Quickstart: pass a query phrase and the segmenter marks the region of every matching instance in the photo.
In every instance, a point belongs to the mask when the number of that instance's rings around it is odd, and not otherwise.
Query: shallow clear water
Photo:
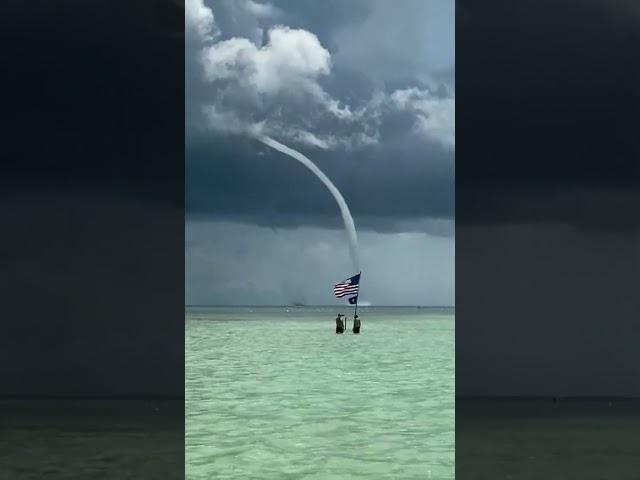
[[[359,311],[362,322],[361,335],[335,335],[335,308],[244,308],[188,308],[186,314],[186,471],[188,479],[343,479],[354,478],[443,479],[454,478],[454,311],[449,309],[385,308],[363,308]]]

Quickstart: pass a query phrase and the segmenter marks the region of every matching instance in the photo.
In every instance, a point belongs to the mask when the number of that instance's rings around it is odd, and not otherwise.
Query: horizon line
[[[184,307],[340,307],[340,305],[326,304],[292,305],[294,304],[242,304],[244,305],[236,304],[185,304]],[[358,306],[362,308],[372,307],[376,307],[415,308],[455,308],[455,305],[381,305],[371,305],[359,304]],[[353,305],[348,305],[346,306],[350,307]]]

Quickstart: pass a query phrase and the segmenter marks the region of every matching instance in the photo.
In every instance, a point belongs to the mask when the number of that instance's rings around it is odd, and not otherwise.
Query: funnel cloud
[[[349,240],[350,254],[355,271],[360,271],[360,262],[359,258],[357,234],[353,218],[346,202],[340,191],[322,171],[308,158],[299,152],[284,145],[267,136],[261,136],[256,138],[266,145],[297,160],[310,170],[328,189],[338,204]]]

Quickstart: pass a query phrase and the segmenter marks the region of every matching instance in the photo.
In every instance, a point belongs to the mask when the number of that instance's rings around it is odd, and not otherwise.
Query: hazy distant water
[[[186,471],[188,479],[345,479],[352,478],[445,479],[454,478],[454,311],[447,309],[386,308],[362,308],[362,334],[335,335],[335,308],[244,308],[188,308],[186,314]]]

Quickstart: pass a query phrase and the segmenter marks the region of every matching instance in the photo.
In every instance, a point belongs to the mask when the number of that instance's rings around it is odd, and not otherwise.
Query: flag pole
[[[355,320],[357,311],[359,292],[360,294],[361,276],[361,272],[359,272],[360,277],[359,278],[358,295],[357,293],[356,298],[354,312],[354,319],[353,317],[354,324],[355,326]]]

